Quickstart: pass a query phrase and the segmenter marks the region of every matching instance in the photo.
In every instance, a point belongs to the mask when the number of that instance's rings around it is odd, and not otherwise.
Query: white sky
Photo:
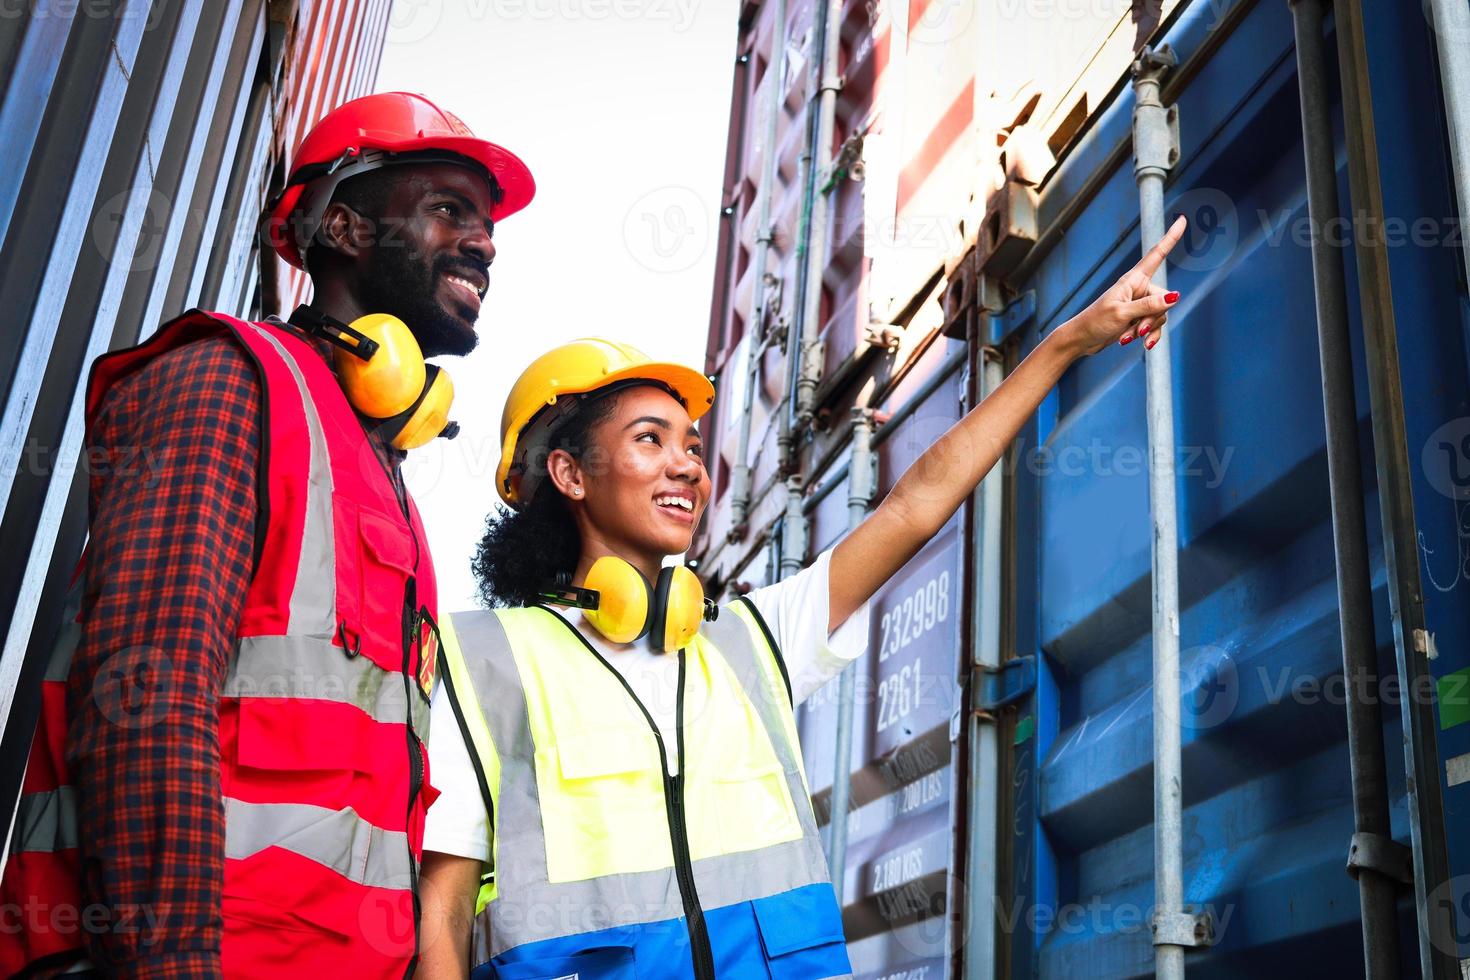
[[[537,181],[537,197],[527,209],[496,228],[497,256],[479,326],[480,348],[467,359],[443,359],[457,389],[452,417],[462,425],[459,437],[411,452],[405,475],[422,511],[435,558],[441,610],[452,611],[474,606],[469,560],[493,501],[500,414],[508,388],[528,361],[553,346],[582,336],[599,335],[634,344],[649,354],[703,368],[736,38],[737,0],[396,0],[378,80],[379,91],[418,91],[461,118],[477,135],[505,146],[526,161]]]

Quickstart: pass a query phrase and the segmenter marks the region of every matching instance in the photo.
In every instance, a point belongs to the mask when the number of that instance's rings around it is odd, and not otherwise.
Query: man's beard
[[[368,310],[392,314],[405,322],[417,340],[425,357],[444,355],[467,356],[476,346],[479,340],[472,326],[446,308],[436,295],[451,262],[438,263],[445,268],[437,269],[415,250],[399,244],[379,245],[372,250],[367,279],[362,285],[362,296]]]

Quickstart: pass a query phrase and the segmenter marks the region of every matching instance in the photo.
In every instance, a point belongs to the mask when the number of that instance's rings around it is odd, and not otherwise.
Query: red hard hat
[[[325,115],[304,138],[292,163],[292,175],[282,193],[269,207],[264,230],[270,246],[289,263],[303,270],[302,245],[311,239],[336,186],[344,179],[395,162],[391,154],[444,152],[446,159],[464,158],[484,166],[494,177],[504,195],[490,215],[496,222],[524,207],[534,197],[535,187],[531,172],[518,157],[496,144],[476,138],[459,119],[422,96],[402,91],[365,96],[345,103]],[[294,220],[291,215],[299,209],[308,213]],[[434,159],[417,156],[407,163]]]

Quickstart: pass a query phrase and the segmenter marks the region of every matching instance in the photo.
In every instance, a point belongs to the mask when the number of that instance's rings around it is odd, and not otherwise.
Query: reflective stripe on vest
[[[333,481],[328,446],[318,411],[300,367],[279,339],[259,324],[241,323],[242,327],[252,331],[274,348],[297,386],[310,437],[305,512],[298,563],[289,603],[288,633],[313,635],[330,640],[336,631],[336,569],[332,504]]]
[[[365,656],[349,657],[328,638],[296,635],[247,637],[240,640],[237,654],[230,666],[221,695],[231,698],[284,698],[329,701],[353,705],[380,723],[400,723],[411,712],[415,732],[427,732],[429,723],[429,706],[416,692],[410,697],[405,690],[402,673],[386,671]]]
[[[447,676],[469,678],[468,691],[455,690],[465,714],[483,719],[489,737],[470,741],[492,743],[494,756],[484,767],[497,774],[490,787],[494,806],[493,852],[510,856],[506,862],[497,861],[494,900],[489,902],[492,957],[524,944],[613,927],[678,919],[685,914],[666,833],[648,825],[635,839],[612,842],[655,868],[558,882],[549,871],[547,835],[537,764],[557,766],[533,736],[528,688],[544,699],[546,692],[535,690],[530,660],[565,655],[585,664],[589,680],[609,670],[592,657],[562,619],[543,609],[516,609],[455,615],[458,651],[445,644],[446,659],[463,652],[463,665],[449,664]],[[695,854],[692,865],[700,906],[709,910],[830,881],[790,722],[791,707],[760,659],[775,660],[748,613],[730,605],[716,622],[707,624],[686,655],[716,680],[704,711],[751,708],[783,774],[794,838],[730,853]],[[703,779],[720,768],[720,760],[698,760],[695,766],[686,758],[685,769]],[[661,796],[646,808],[662,816],[665,806]],[[737,684],[724,684],[721,667],[728,667]],[[587,704],[589,715],[609,709],[607,704]]]
[[[402,888],[410,873],[408,841],[405,833],[385,830],[362,819],[350,808],[337,810],[305,804],[283,803],[253,803],[226,797],[226,858],[242,860],[275,846],[315,861],[355,882],[372,887]]]

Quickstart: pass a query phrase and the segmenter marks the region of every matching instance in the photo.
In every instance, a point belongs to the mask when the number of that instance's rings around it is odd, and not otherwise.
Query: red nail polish
[[[1165,293],[1164,298],[1167,303],[1172,303],[1177,302],[1180,297],[1180,293],[1177,291],[1170,291]]]
[[[1121,339],[1120,345],[1126,345],[1130,343],[1134,338],[1131,334]]]
[[[1157,338],[1154,338],[1153,340],[1145,345],[1147,350],[1151,350],[1155,346],[1157,342]]]
[[[1150,329],[1150,325],[1146,324],[1141,326],[1137,332],[1140,337],[1146,335]]]

